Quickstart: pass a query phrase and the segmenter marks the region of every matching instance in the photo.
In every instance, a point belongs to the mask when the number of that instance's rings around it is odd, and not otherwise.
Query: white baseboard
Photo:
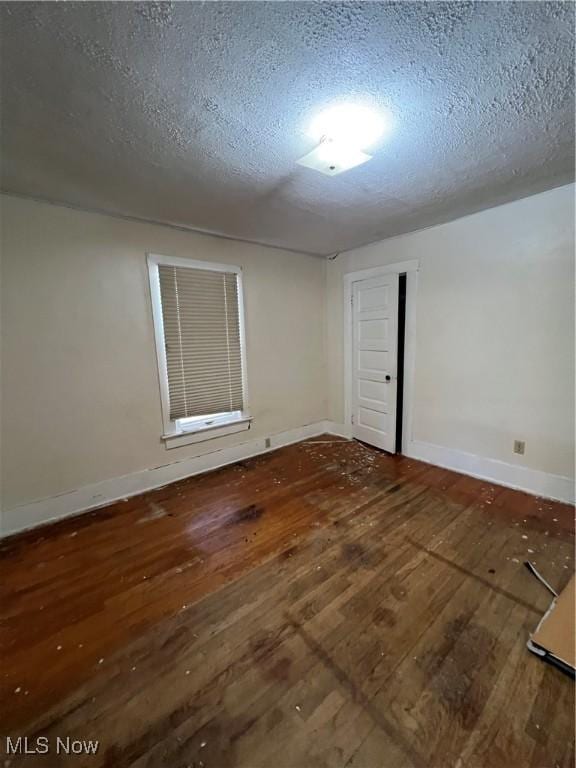
[[[217,449],[199,456],[185,459],[155,468],[143,470],[123,476],[100,481],[53,497],[43,499],[2,511],[0,538],[47,523],[101,507],[116,501],[145,492],[194,475],[208,471],[322,434],[329,431],[330,422],[321,421],[269,436],[270,444],[266,445],[266,437],[249,440],[233,447]]]
[[[331,421],[324,421],[324,432],[330,434],[350,439],[352,438],[352,429],[350,425],[348,425]]]
[[[459,472],[503,486],[524,491],[537,496],[573,504],[575,500],[575,479],[551,474],[517,465],[479,456],[461,451],[419,441],[411,441],[408,445],[407,456],[438,466]]]
[[[351,428],[347,425],[324,420],[269,436],[270,444],[266,445],[266,437],[253,439],[232,447],[221,449],[151,469],[144,470],[92,484],[52,497],[39,500],[3,511],[0,532],[1,537],[98,508],[119,500],[143,493],[185,478],[208,471],[322,434],[332,434],[347,438],[351,438]],[[574,503],[575,482],[569,478],[550,474],[419,441],[410,441],[406,456],[508,487],[551,499]]]

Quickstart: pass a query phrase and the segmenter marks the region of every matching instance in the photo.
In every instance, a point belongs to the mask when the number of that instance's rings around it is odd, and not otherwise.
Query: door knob
[[[391,381],[391,376],[386,374],[385,379],[387,382]]]

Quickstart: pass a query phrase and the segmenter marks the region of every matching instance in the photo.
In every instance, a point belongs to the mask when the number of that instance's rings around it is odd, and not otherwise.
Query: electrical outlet
[[[514,443],[514,453],[522,455],[525,453],[525,441],[515,440]]]

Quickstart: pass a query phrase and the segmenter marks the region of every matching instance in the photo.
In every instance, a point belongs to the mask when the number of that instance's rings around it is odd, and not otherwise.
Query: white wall
[[[574,477],[574,185],[570,185],[470,216],[451,223],[380,242],[343,254],[328,265],[327,334],[330,418],[340,423],[344,419],[343,386],[343,275],[352,271],[414,259],[419,260],[416,332],[416,366],[412,440],[565,477]],[[527,442],[524,457],[512,453],[514,438]]]
[[[486,476],[498,481],[558,496],[546,479],[574,477],[574,185],[570,185],[431,229],[395,238],[340,255],[333,261],[3,196],[2,203],[2,507],[9,531],[81,509],[263,450],[265,436],[281,434],[271,445],[314,432],[323,418],[341,425],[344,419],[343,372],[343,275],[350,271],[419,258],[413,439],[413,455]],[[250,397],[254,423],[251,431],[167,451],[161,441],[162,421],[145,255],[147,251],[240,265],[244,271]],[[513,439],[526,440],[526,455],[518,456],[512,452]]]
[[[2,442],[2,508],[13,530],[20,506],[127,474],[168,464],[315,422],[325,417],[324,312],[325,262],[319,258],[207,236],[2,196],[2,353],[3,375]],[[146,259],[146,251],[240,265],[244,272],[249,390],[253,428],[245,432],[167,451],[160,439],[162,422]]]

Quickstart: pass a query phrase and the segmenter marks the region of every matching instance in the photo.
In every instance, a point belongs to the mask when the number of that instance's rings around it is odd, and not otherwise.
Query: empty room
[[[173,768],[570,768],[574,765],[575,239],[575,5],[571,2],[0,2],[0,212],[1,246],[0,767]]]

